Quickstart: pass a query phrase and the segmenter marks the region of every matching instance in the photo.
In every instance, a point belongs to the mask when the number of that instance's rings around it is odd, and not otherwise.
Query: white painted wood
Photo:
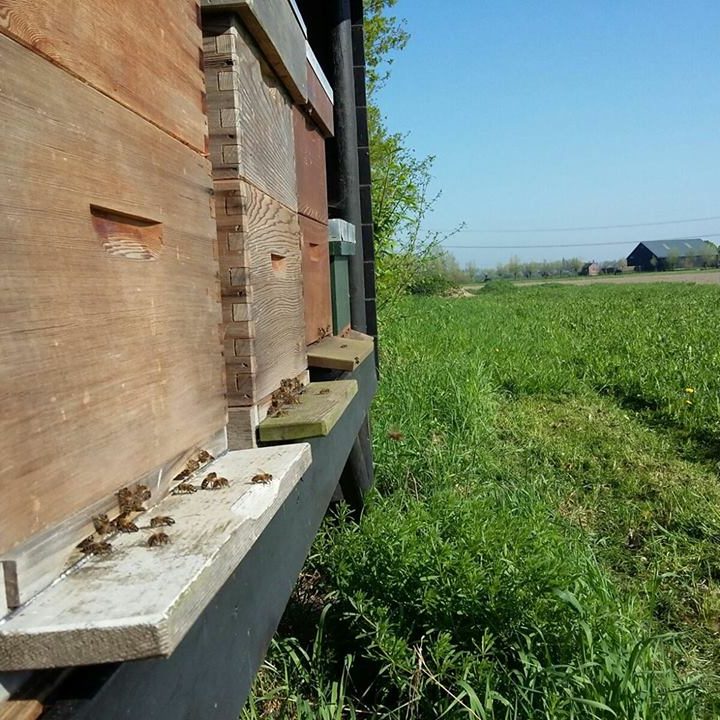
[[[230,452],[212,463],[190,481],[197,485],[210,470],[231,481],[229,488],[168,497],[137,520],[142,531],[113,537],[111,554],[87,558],[0,623],[0,671],[72,666],[170,655],[255,542],[311,464],[310,445],[305,443]],[[154,548],[147,547],[150,517],[157,514],[173,516],[175,524],[165,529],[172,543]],[[253,484],[250,479],[259,472],[271,473],[273,480],[266,484]]]
[[[35,595],[48,586],[82,557],[75,545],[93,532],[92,518],[102,513],[109,513],[112,518],[117,512],[117,499],[114,495],[100,501],[69,518],[59,525],[33,537],[28,541],[0,556],[0,568],[4,582],[5,595],[0,592],[0,617],[5,616],[11,608],[15,608],[27,602]],[[147,484],[153,495],[147,506],[152,507],[165,496],[169,489],[172,479],[184,466],[188,459],[197,455],[198,451],[205,450],[217,458],[228,450],[227,431],[223,427],[205,442],[180,454],[168,462],[137,479],[138,483]]]

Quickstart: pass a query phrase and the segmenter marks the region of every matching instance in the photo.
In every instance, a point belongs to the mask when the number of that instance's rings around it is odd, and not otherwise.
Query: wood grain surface
[[[308,345],[315,342],[332,331],[332,314],[328,231],[327,226],[303,215],[298,215],[302,237],[302,257],[303,293],[305,328],[305,340]]]
[[[374,340],[366,336],[362,339],[353,339],[348,337],[338,336],[323,339],[308,348],[308,364],[312,367],[349,371],[353,370],[366,358],[374,352]]]
[[[216,181],[217,218],[222,291],[225,347],[234,348],[235,356],[227,356],[228,378],[228,401],[231,406],[254,404],[278,388],[282,379],[296,376],[306,369],[304,312],[301,264],[300,232],[297,215],[279,202],[245,181]],[[248,268],[247,278],[252,290],[252,303],[234,294],[234,286],[227,286],[233,268]],[[238,362],[251,363],[250,371],[238,367]],[[254,360],[245,360],[250,355]]]
[[[228,487],[165,498],[153,511],[135,520],[141,529],[136,533],[113,536],[109,555],[89,557],[0,625],[0,670],[12,670],[72,666],[170,655],[233,572],[291,493],[311,463],[310,445],[300,444],[227,453],[189,480],[197,485],[210,470],[229,481]],[[148,548],[150,514],[170,515],[176,522],[165,530],[169,543]],[[265,472],[273,477],[266,483],[253,483],[253,476]]]
[[[328,221],[328,209],[325,141],[313,122],[306,117],[298,108],[293,108],[293,120],[295,144],[295,154],[297,181],[297,200],[298,212],[326,225]]]
[[[0,32],[12,37],[201,152],[206,152],[207,122],[204,110],[204,81],[201,64],[202,33],[198,23],[197,0],[155,0],[150,3],[145,0],[67,0],[63,2],[43,0],[0,0]]]
[[[205,22],[211,21],[210,11],[220,11],[238,13],[275,72],[282,81],[295,102],[302,104],[307,101],[307,76],[305,70],[305,54],[306,30],[299,20],[295,10],[287,0],[201,0]]]
[[[0,186],[0,257],[0,398],[3,410],[0,420],[0,552],[104,498],[224,427],[226,414],[219,328],[221,320],[209,162],[197,153],[26,48],[0,34]],[[93,206],[162,226],[162,246],[154,259],[134,259],[108,253],[93,221]]]
[[[307,74],[308,78],[308,102],[306,106],[306,111],[318,126],[325,137],[330,137],[334,135],[334,102],[328,91],[329,83],[308,44]]]
[[[280,442],[304,439],[328,435],[358,391],[358,380],[334,380],[336,381],[312,382],[306,387],[298,404],[285,406],[285,415],[268,417],[259,424],[259,437],[262,442]]]
[[[289,208],[297,209],[292,103],[278,79],[263,58],[250,35],[233,15],[208,20],[204,29],[204,59],[207,78],[210,134],[210,155],[215,179],[241,178],[248,181]]]

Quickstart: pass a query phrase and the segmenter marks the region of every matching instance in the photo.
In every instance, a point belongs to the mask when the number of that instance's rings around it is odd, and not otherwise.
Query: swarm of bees
[[[257,474],[252,477],[250,482],[254,484],[267,484],[272,481],[273,477],[272,475],[268,473],[263,472]]]
[[[216,472],[210,472],[203,480],[201,484],[201,489],[206,490],[214,490],[229,486],[229,482],[226,478],[218,476]]]
[[[287,413],[283,409],[286,405],[299,404],[301,401],[300,397],[304,391],[304,386],[297,378],[287,378],[282,380],[280,386],[272,395],[271,400],[271,405],[268,414],[271,417],[281,416]]]
[[[93,516],[92,520],[95,532],[78,544],[77,548],[87,555],[106,555],[112,551],[112,545],[103,537],[117,532],[128,533],[140,532],[140,528],[135,521],[134,513],[146,512],[145,502],[151,499],[151,490],[145,485],[139,484],[132,487],[121,488],[116,494],[120,514],[112,521],[106,513]],[[171,491],[171,495],[183,495],[195,493],[198,487],[186,481],[196,470],[215,459],[213,455],[206,450],[201,450],[198,455],[187,462],[184,469],[172,480],[179,483]],[[217,489],[230,486],[228,480],[213,473],[208,474],[202,484],[202,489]],[[150,548],[170,543],[170,538],[164,531],[156,531],[149,536],[146,545]],[[175,525],[175,520],[169,516],[158,515],[150,519],[149,528],[154,529]],[[285,390],[289,391],[290,385]]]

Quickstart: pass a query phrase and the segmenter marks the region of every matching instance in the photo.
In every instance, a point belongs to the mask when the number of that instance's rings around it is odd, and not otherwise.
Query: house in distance
[[[627,258],[628,265],[639,271],[670,270],[680,268],[693,268],[717,266],[718,256],[718,248],[712,243],[701,238],[689,238],[685,239],[672,239],[640,242]]]

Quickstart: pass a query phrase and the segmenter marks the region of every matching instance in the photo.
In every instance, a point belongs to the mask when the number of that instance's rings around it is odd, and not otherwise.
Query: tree
[[[365,37],[368,90],[368,120],[370,155],[373,179],[372,196],[375,227],[376,278],[379,311],[387,311],[396,299],[410,288],[414,279],[422,270],[423,265],[438,256],[441,242],[450,235],[423,232],[422,224],[440,195],[430,195],[431,169],[434,160],[433,156],[418,158],[408,144],[407,135],[390,131],[378,104],[378,91],[388,82],[394,53],[401,51],[410,39],[404,22],[390,12],[398,0],[366,0],[364,5],[365,19]]]

